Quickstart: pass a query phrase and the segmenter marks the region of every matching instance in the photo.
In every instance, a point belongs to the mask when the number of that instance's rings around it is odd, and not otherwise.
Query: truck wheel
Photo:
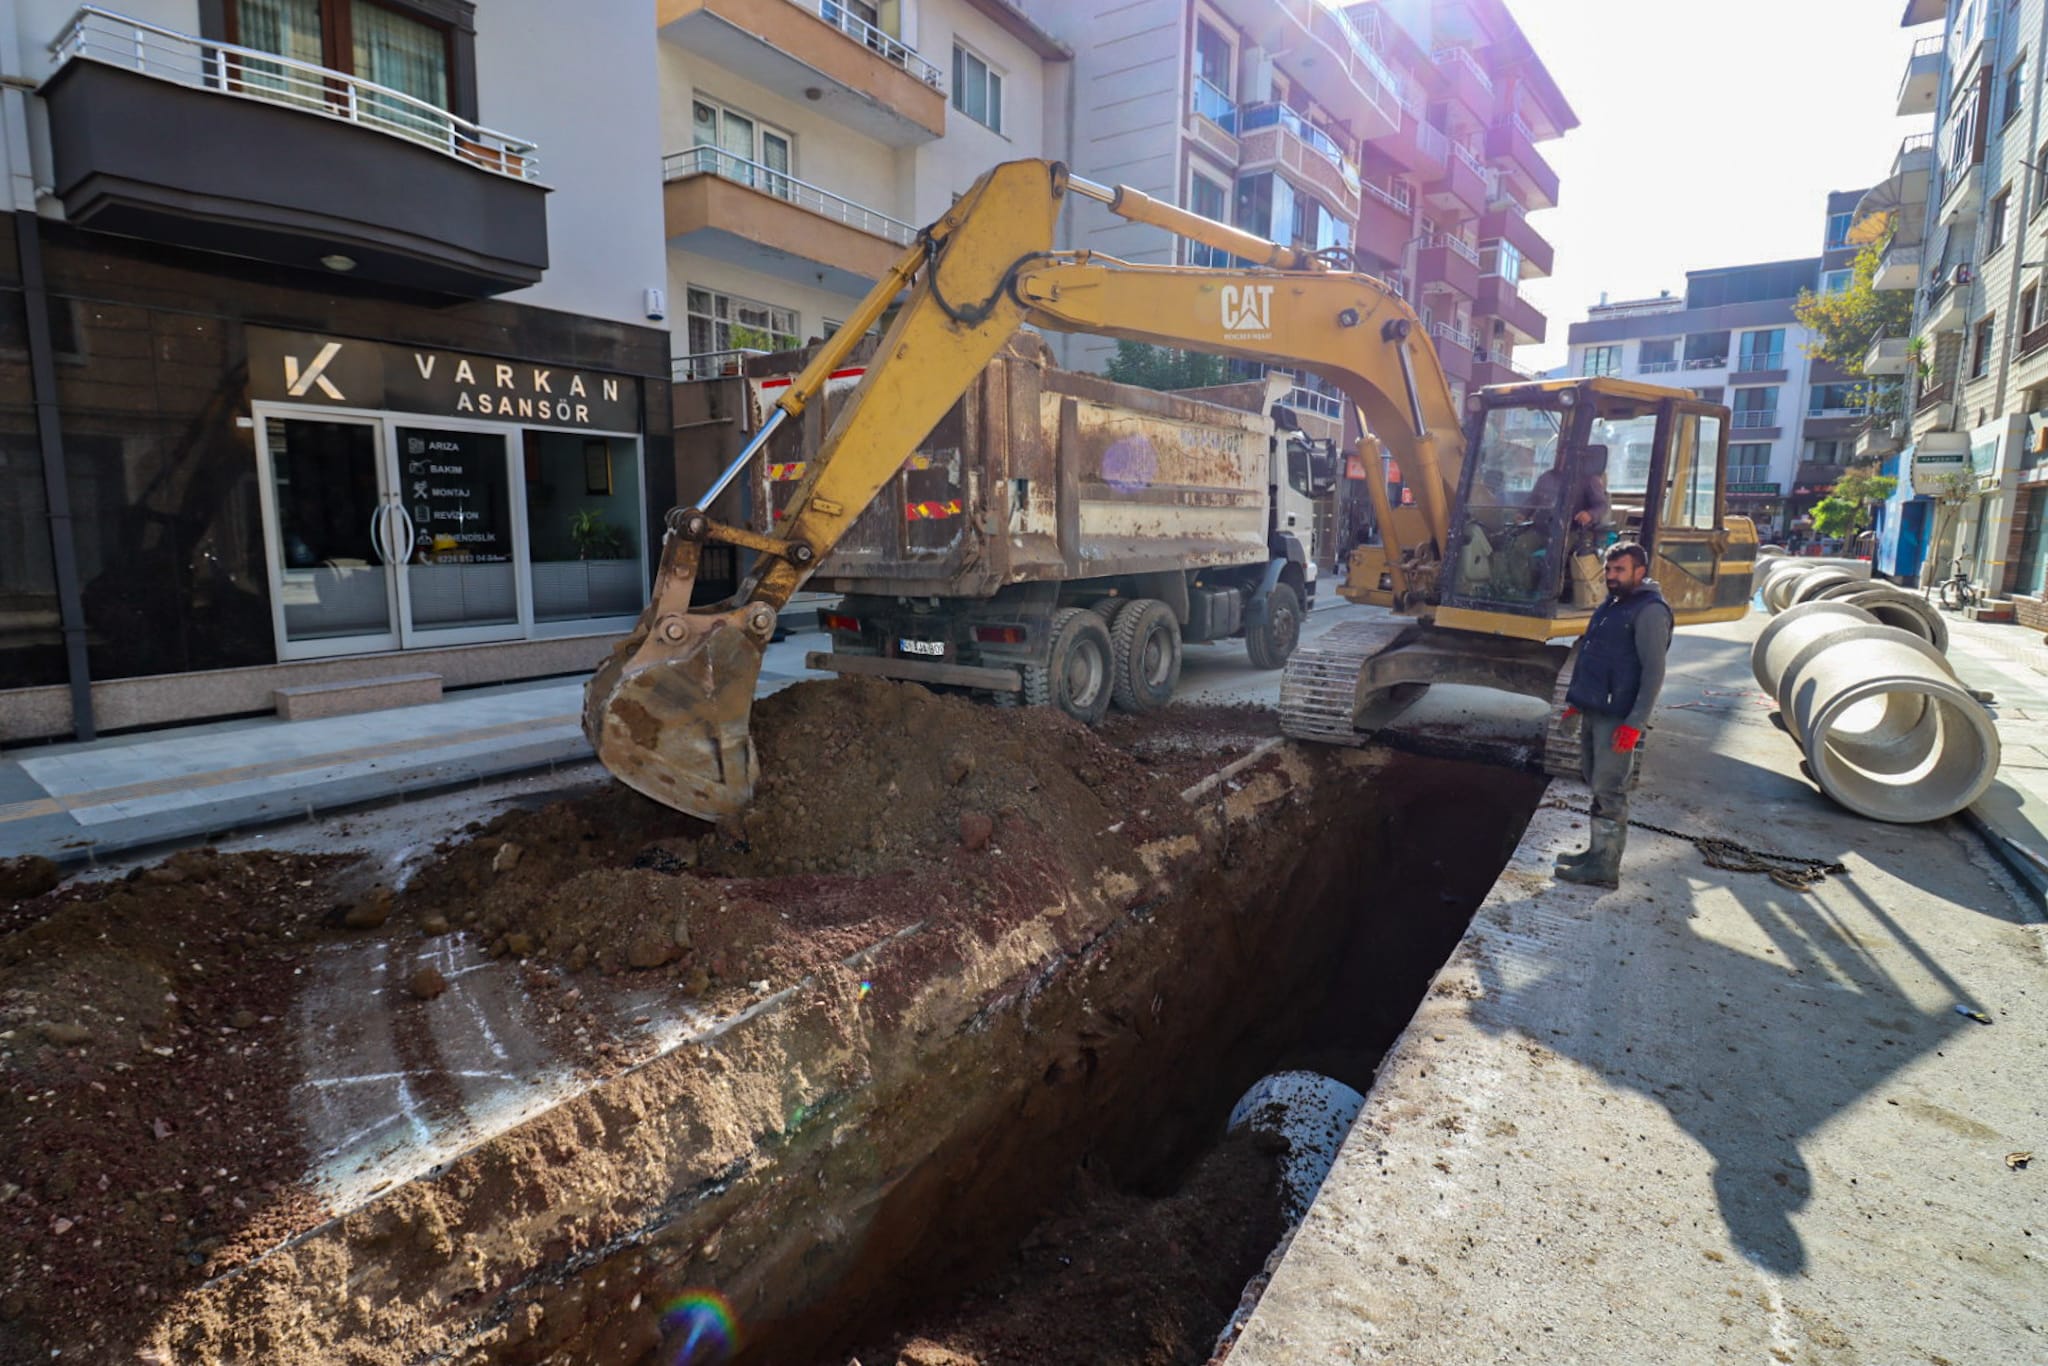
[[[1246,649],[1251,664],[1257,669],[1274,670],[1283,668],[1299,644],[1302,621],[1300,598],[1291,584],[1275,584],[1269,593],[1263,627],[1246,633]]]
[[[1139,600],[1129,603],[1116,617],[1111,631],[1115,659],[1114,702],[1120,709],[1131,712],[1146,712],[1163,708],[1171,701],[1182,665],[1182,648],[1178,623],[1171,608],[1159,600]]]
[[[1048,668],[1050,701],[1061,710],[1090,726],[1099,723],[1107,713],[1113,694],[1115,673],[1113,643],[1101,615],[1086,608],[1068,608],[1055,613],[1050,622],[1051,647]]]

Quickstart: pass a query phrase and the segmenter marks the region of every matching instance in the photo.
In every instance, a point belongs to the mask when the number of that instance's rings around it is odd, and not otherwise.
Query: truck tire
[[[1246,633],[1246,651],[1253,668],[1276,670],[1283,668],[1299,644],[1302,624],[1301,602],[1296,590],[1290,584],[1278,583],[1270,590],[1263,625]]]
[[[1101,615],[1086,608],[1066,608],[1053,614],[1049,630],[1051,641],[1048,664],[1050,703],[1091,727],[1104,719],[1112,700],[1116,675],[1113,642]],[[1026,672],[1027,691],[1032,680]]]
[[[1169,705],[1183,664],[1179,625],[1171,608],[1159,599],[1131,601],[1115,617],[1111,632],[1115,659],[1114,702],[1120,709],[1133,713],[1154,711]]]

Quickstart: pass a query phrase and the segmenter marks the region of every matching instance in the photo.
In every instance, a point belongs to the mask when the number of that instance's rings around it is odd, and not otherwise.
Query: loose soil
[[[876,1010],[915,995],[911,983],[951,963],[950,933],[991,943],[1043,908],[1050,887],[1134,889],[1146,876],[1137,845],[1190,825],[1178,789],[1255,744],[1271,725],[1239,709],[1193,709],[1185,733],[1169,719],[1135,718],[1098,735],[1047,709],[1006,711],[873,679],[801,684],[760,702],[753,722],[765,776],[745,815],[716,829],[613,786],[478,825],[399,887],[371,885],[381,869],[351,858],[186,851],[115,882],[77,882],[0,906],[0,1232],[0,1360],[43,1358],[56,1346],[133,1341],[163,1303],[312,1227],[330,1214],[301,1183],[309,1165],[289,1103],[301,1061],[281,1031],[316,950],[369,935],[398,944],[455,932],[526,964],[522,986],[549,1005],[553,1045],[593,1076],[612,1072],[645,1054],[588,1007],[604,978],[673,983],[711,1009],[786,986],[923,922],[949,930],[908,941],[873,967]],[[445,984],[416,971],[399,981],[423,1011]],[[46,869],[22,867],[12,889],[39,892]]]
[[[1097,1167],[1080,1166],[1060,1204],[1022,1239],[1008,1264],[954,1306],[850,1354],[862,1366],[1040,1366],[1053,1362],[1115,1363],[1119,1366],[1200,1366],[1210,1360],[1217,1335],[1239,1302],[1240,1294],[1285,1232],[1276,1177],[1276,1152],[1246,1131],[1225,1139],[1200,1160],[1173,1194],[1157,1197],[1119,1188]]]

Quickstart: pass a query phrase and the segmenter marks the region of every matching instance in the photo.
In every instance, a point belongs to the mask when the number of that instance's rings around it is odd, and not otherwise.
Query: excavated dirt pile
[[[0,916],[0,1359],[411,1361],[421,1340],[417,1305],[392,1313],[291,1240],[314,1236],[382,1258],[394,1296],[447,1272],[447,1252],[502,1212],[491,1199],[449,1208],[446,1236],[392,1243],[373,1213],[330,1212],[307,1184],[314,1162],[294,1100],[308,1083],[306,1043],[289,1030],[323,955],[380,942],[396,968],[452,933],[523,965],[513,979],[554,1021],[553,1054],[599,1080],[653,1056],[648,1038],[589,1005],[608,988],[662,989],[718,1017],[881,945],[856,996],[820,986],[816,1008],[888,1035],[934,982],[1070,896],[1122,904],[1152,879],[1141,846],[1199,842],[1181,791],[1273,734],[1271,713],[1211,707],[1118,722],[1096,734],[1049,710],[1004,711],[885,682],[849,679],[791,687],[755,708],[764,782],[750,810],[720,828],[686,818],[614,785],[473,826],[406,879],[376,861],[190,850],[121,880],[57,886],[30,876]],[[364,1011],[385,1012],[421,1041],[449,982],[433,969],[408,967]],[[756,1132],[712,1126],[697,1136],[706,1162],[753,1150]],[[595,1181],[607,1157],[548,1137],[548,1164],[566,1173],[588,1160]],[[440,1190],[490,1189],[488,1155],[451,1166]],[[507,1346],[485,1317],[475,1359],[497,1359]],[[421,1122],[462,1118],[427,1086]]]

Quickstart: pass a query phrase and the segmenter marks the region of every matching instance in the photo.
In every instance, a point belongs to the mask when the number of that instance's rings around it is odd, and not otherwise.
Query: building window
[[[1708,386],[1697,390],[1703,403],[1719,404],[1724,401],[1725,393],[1725,386]]]
[[[1825,250],[1832,251],[1842,249],[1848,245],[1847,237],[1854,219],[1853,213],[1847,212],[1829,215]]]
[[[456,61],[456,43],[461,40],[466,53],[473,44],[473,34],[419,13],[403,3],[374,3],[370,0],[227,0],[222,13],[226,41],[348,74],[464,117],[476,117],[473,78],[457,89],[457,74],[473,64]],[[374,111],[382,121],[417,124],[428,135],[446,133],[445,124],[397,100]],[[251,84],[264,84],[262,65],[251,62],[244,74]],[[281,69],[270,74],[282,81]]]
[[[1757,430],[1777,427],[1777,405],[1779,390],[1777,386],[1742,387],[1735,390],[1733,409],[1733,425],[1736,430]]]
[[[1841,269],[1824,272],[1822,278],[1822,292],[1826,295],[1834,295],[1846,292],[1852,285],[1853,271],[1849,269]]]
[[[1836,440],[1815,440],[1807,443],[1805,455],[1805,460],[1809,463],[1828,465],[1837,465],[1842,464],[1847,453],[1847,443]]]
[[[1779,370],[1785,368],[1784,342],[1785,334],[1784,329],[1765,329],[1741,333],[1739,340],[1739,369],[1745,371]]]
[[[2039,293],[2038,286],[2030,285],[2022,292],[2019,305],[2017,325],[2023,333],[2030,333],[2039,323]]]
[[[1208,22],[1198,19],[1196,23],[1195,60],[1193,75],[1193,106],[1195,111],[1231,134],[1237,132],[1234,71],[1235,61],[1232,42],[1226,34]]]
[[[1987,254],[2000,250],[2006,241],[2010,202],[2010,186],[1999,192],[1990,203],[1987,231]]]
[[[2022,103],[2024,78],[2025,53],[2011,65],[2006,74],[2001,105],[2001,122],[2008,122],[2018,114]]]
[[[1735,484],[1752,484],[1769,482],[1772,445],[1767,443],[1732,443],[1729,448],[1729,482]]]
[[[1225,186],[1198,172],[1191,172],[1188,206],[1192,212],[1220,223],[1227,223],[1229,192]],[[1225,268],[1232,262],[1228,254],[1207,244],[1190,242],[1188,246],[1188,264],[1204,267]]]
[[[1003,76],[978,56],[955,43],[953,54],[953,108],[1000,134],[1003,127],[1002,108]]]
[[[1612,376],[1620,374],[1622,350],[1621,345],[1589,346],[1584,353],[1582,376]]]
[[[1859,400],[1862,386],[1852,383],[1831,383],[1814,385],[1809,392],[1809,416],[1835,415],[1861,407]]]
[[[776,351],[793,349],[798,345],[799,322],[796,310],[778,307],[694,286],[686,289],[687,331],[689,350],[694,356],[735,350]]]
[[[2048,142],[2044,142],[2037,152],[2034,162],[2034,167],[2037,177],[2035,203],[2029,217],[2038,217],[2048,205]]]
[[[1673,372],[1679,368],[1676,339],[1644,340],[1639,346],[1638,368],[1640,373],[1653,374]]]
[[[790,175],[793,164],[793,136],[762,122],[750,115],[704,99],[692,100],[692,133],[695,146],[715,148],[720,155],[704,157],[698,162],[697,171],[712,173],[785,198],[793,197],[794,190]]]
[[[1971,379],[1984,378],[1989,372],[1993,345],[1995,317],[1987,317],[1976,324],[1973,334],[1971,357]]]

